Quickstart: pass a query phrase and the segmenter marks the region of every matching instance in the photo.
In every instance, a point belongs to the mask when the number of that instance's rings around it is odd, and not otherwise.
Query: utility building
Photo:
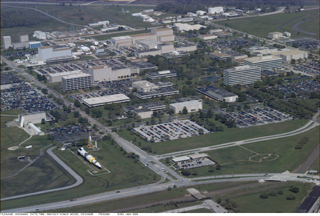
[[[261,68],[256,66],[244,65],[245,66],[240,66],[233,68],[224,70],[224,84],[227,85],[233,85],[238,84],[243,85],[252,84],[257,81],[261,81]]]
[[[176,113],[182,112],[185,106],[189,113],[190,112],[196,112],[202,109],[202,99],[201,99],[197,97],[185,97],[187,98],[183,98],[175,99],[173,102],[175,103],[170,104],[170,109],[173,109],[175,114]]]
[[[261,69],[261,71],[266,70],[271,70],[271,71],[275,69],[282,68],[282,58],[273,55],[269,55],[269,56],[256,57],[248,58],[244,59],[244,64],[254,66],[260,67]]]
[[[62,87],[64,91],[68,91],[82,89],[89,88],[91,87],[93,82],[92,77],[90,74],[80,73],[79,74],[75,74],[62,77]]]

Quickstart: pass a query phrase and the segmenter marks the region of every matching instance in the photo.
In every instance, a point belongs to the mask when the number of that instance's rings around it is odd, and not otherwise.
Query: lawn
[[[319,172],[319,165],[320,161],[319,160],[319,156],[310,167],[310,170],[315,170]]]
[[[45,155],[39,159],[33,164],[18,175],[10,178],[1,180],[1,196],[6,197],[39,191],[46,190],[69,185],[75,182],[74,181],[73,178],[64,173],[64,170],[60,166],[56,166],[50,157]],[[28,163],[24,163],[25,166]]]
[[[270,196],[266,199],[261,199],[260,196],[261,193],[257,193],[239,196],[234,195],[225,196],[232,201],[236,202],[238,207],[236,208],[242,213],[294,213],[298,208],[303,198],[307,196],[308,192],[312,187],[310,184],[296,183],[290,183],[290,185],[298,187],[300,191],[297,193],[293,193],[289,191],[289,186],[285,187],[281,187],[277,189],[277,191],[281,189],[284,193],[282,194],[284,195]],[[292,194],[295,196],[295,200],[287,200],[286,198],[288,194]]]
[[[227,21],[221,21],[216,23],[224,25],[226,23],[230,27],[251,34],[261,37],[266,38],[269,32],[279,31],[282,32],[287,31],[291,32],[292,38],[307,36],[311,36],[300,32],[299,33],[291,28],[294,24],[302,20],[318,14],[319,10],[308,10],[310,11],[305,11],[298,13],[284,13],[273,15],[268,16],[247,18],[239,19],[235,19]],[[319,31],[316,31],[316,29],[319,29],[319,20],[317,23],[314,18],[313,20],[307,21],[300,26],[305,25],[312,32],[318,33],[317,35],[311,37],[319,38]]]
[[[111,145],[110,142],[104,141],[99,141],[98,143],[99,151],[95,151],[89,150],[89,153],[92,154],[100,164],[112,172],[108,174],[105,172],[100,174],[102,175],[92,176],[86,171],[90,168],[96,169],[76,155],[76,147],[72,147],[73,154],[67,150],[65,152],[55,148],[54,153],[81,176],[84,178],[84,182],[81,186],[69,190],[52,193],[10,201],[2,202],[1,205],[2,209],[14,208],[38,204],[48,203],[48,202],[65,200],[108,191],[131,187],[139,185],[154,183],[160,180],[160,176],[157,175],[147,167],[140,163],[141,162],[135,163],[133,160],[126,157],[118,145]]]
[[[297,167],[306,160],[319,141],[319,128],[315,128],[307,132],[296,136],[279,139],[254,143],[211,151],[206,152],[210,157],[221,165],[221,170],[216,170],[213,172],[209,172],[207,167],[203,167],[189,170],[193,172],[197,171],[197,175],[193,177],[230,174],[251,173],[259,173],[282,172],[287,170],[291,171]],[[309,137],[309,142],[300,149],[295,149],[295,146],[302,137]],[[267,156],[267,154],[271,154],[272,157],[258,162],[262,157],[256,156],[255,161],[249,161],[249,157],[254,157],[255,153],[264,154],[263,156]]]
[[[151,146],[153,154],[161,154],[190,149],[209,146],[214,145],[241,140],[258,137],[276,134],[282,133],[294,130],[301,127],[307,123],[307,120],[303,119],[295,120],[280,123],[270,124],[266,125],[247,128],[242,129],[238,128],[225,128],[223,132],[216,132],[209,134],[187,138],[156,143],[147,142],[138,136],[127,130],[120,131],[116,132],[121,136],[129,141],[134,141],[132,142],[140,147]],[[214,121],[217,127],[222,123]],[[137,145],[140,141],[141,146]],[[136,138],[136,141],[133,139]]]

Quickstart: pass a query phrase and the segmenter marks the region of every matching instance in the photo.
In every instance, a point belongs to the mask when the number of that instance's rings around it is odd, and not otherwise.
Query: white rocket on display
[[[88,161],[93,164],[100,169],[101,169],[101,166],[99,162],[97,162],[93,156],[88,154],[87,150],[86,152],[81,146],[81,148],[77,148],[79,149],[77,150],[80,155],[82,156]]]

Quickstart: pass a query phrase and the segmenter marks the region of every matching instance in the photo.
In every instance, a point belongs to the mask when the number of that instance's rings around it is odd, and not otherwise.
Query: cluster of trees
[[[229,128],[236,127],[236,123],[232,120],[229,120],[221,114],[215,114],[215,120],[216,120],[222,123],[223,124],[224,124]]]
[[[222,131],[225,129],[222,126],[218,127],[211,121],[209,120],[213,118],[213,114],[211,110],[208,110],[206,114],[205,115],[200,109],[198,113],[193,113],[190,115],[190,119],[205,128],[206,128],[211,131]]]
[[[48,20],[49,19],[43,16],[40,20],[39,17],[35,18],[34,18],[31,16],[29,16],[27,11],[23,10],[24,11],[18,10],[3,10],[5,11],[1,11],[1,28],[6,28],[25,27],[29,27],[40,24],[40,22]]]
[[[47,80],[46,78],[45,75],[43,75],[37,74],[37,79],[40,81],[44,81],[46,84]]]
[[[303,146],[308,143],[309,138],[308,137],[304,137],[300,139],[295,147],[295,149],[302,149]]]
[[[237,212],[236,209],[238,206],[236,202],[232,201],[229,199],[224,200],[224,201],[219,198],[217,199],[217,203],[221,204],[221,207],[222,205],[225,209],[230,210],[234,210],[232,211]]]

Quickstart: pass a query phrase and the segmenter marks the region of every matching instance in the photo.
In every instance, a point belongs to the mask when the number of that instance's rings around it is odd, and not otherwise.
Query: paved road
[[[38,195],[47,193],[70,189],[78,186],[82,184],[83,183],[83,179],[75,172],[60,159],[51,151],[56,147],[52,147],[47,150],[47,153],[72,176],[76,181],[74,184],[67,186],[59,188],[52,189],[48,190],[40,191],[32,193],[20,195],[4,198],[1,199],[1,201],[3,201],[15,199],[22,198],[30,196]],[[2,210],[1,212],[3,212]]]
[[[181,213],[203,208],[208,209],[216,213],[227,213],[229,212],[225,209],[223,207],[212,200],[205,200],[202,204],[198,205],[181,208],[164,212],[165,213]]]
[[[306,161],[293,171],[293,172],[298,173],[304,174],[310,167],[319,157],[319,152],[320,154],[319,148],[319,144],[318,144]]]
[[[315,35],[317,34],[313,32],[309,32],[301,29],[297,26],[300,25],[302,23],[311,19],[316,19],[313,17],[306,19],[298,22],[291,27],[293,29],[300,32],[310,35],[314,36]]]

